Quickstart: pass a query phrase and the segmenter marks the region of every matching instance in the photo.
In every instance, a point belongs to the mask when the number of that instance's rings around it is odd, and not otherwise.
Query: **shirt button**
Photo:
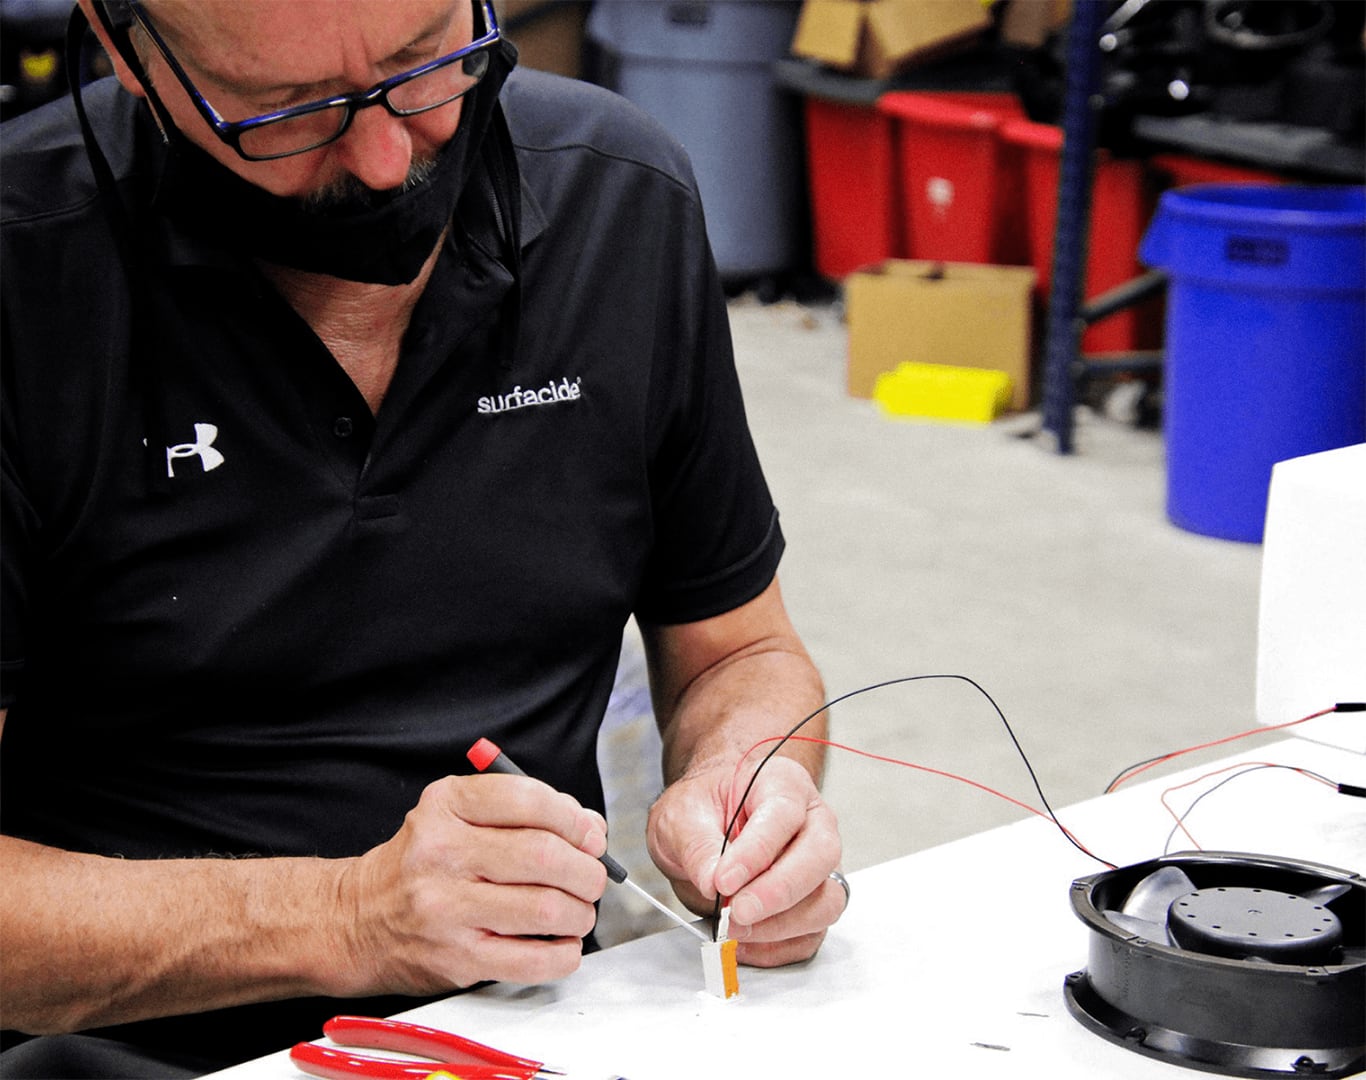
[[[334,435],[339,438],[346,438],[352,435],[354,431],[354,424],[352,418],[346,416],[342,416],[335,419],[333,429]]]

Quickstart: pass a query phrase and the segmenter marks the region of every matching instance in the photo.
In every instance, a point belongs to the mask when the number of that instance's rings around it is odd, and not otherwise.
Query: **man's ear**
[[[146,97],[146,89],[110,36],[110,31],[100,13],[96,11],[97,1],[102,4],[102,0],[78,0],[79,5],[111,62],[116,76],[125,90],[138,97]],[[131,49],[131,42],[125,46]]]

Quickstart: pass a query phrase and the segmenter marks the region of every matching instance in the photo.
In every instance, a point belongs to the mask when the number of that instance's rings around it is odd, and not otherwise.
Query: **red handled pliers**
[[[291,1061],[303,1072],[330,1080],[424,1080],[435,1073],[445,1073],[462,1080],[525,1080],[557,1074],[542,1063],[509,1054],[445,1031],[407,1022],[358,1016],[337,1016],[325,1023],[322,1032],[338,1046],[393,1051],[435,1059],[421,1062],[378,1057],[308,1042],[297,1043],[290,1052]]]

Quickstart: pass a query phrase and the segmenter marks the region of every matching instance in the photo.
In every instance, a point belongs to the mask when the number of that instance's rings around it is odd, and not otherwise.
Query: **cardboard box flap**
[[[934,260],[889,260],[881,264],[858,271],[873,277],[883,276],[888,278],[929,282],[944,282],[949,284],[972,283],[974,288],[998,289],[1013,295],[1023,289],[1032,288],[1038,275],[1032,267],[938,261]]]
[[[930,57],[988,28],[992,21],[983,0],[804,0],[790,52],[841,70],[881,80],[913,62]]]
[[[879,53],[894,62],[924,54],[931,50],[941,48],[984,30],[990,26],[990,16],[980,0],[879,0],[868,5],[867,18],[868,28]]]
[[[1064,28],[1070,16],[1071,5],[1069,0],[1007,0],[1000,24],[1000,38],[1004,43],[1024,48],[1038,48],[1044,45],[1050,36]]]
[[[800,13],[791,50],[794,54],[811,58],[836,68],[852,68],[858,61],[864,18],[863,4],[858,0],[807,0]]]

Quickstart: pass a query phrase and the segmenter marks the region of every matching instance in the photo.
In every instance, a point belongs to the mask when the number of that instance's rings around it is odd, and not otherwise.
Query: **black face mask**
[[[290,267],[353,281],[387,285],[407,284],[416,278],[446,228],[475,165],[502,86],[516,61],[513,49],[496,46],[483,80],[466,95],[457,131],[432,164],[431,173],[405,190],[366,192],[335,206],[312,207],[297,198],[276,196],[244,180],[194,144],[166,121],[164,108],[155,105],[168,140],[154,205],[189,234],[243,255]]]

